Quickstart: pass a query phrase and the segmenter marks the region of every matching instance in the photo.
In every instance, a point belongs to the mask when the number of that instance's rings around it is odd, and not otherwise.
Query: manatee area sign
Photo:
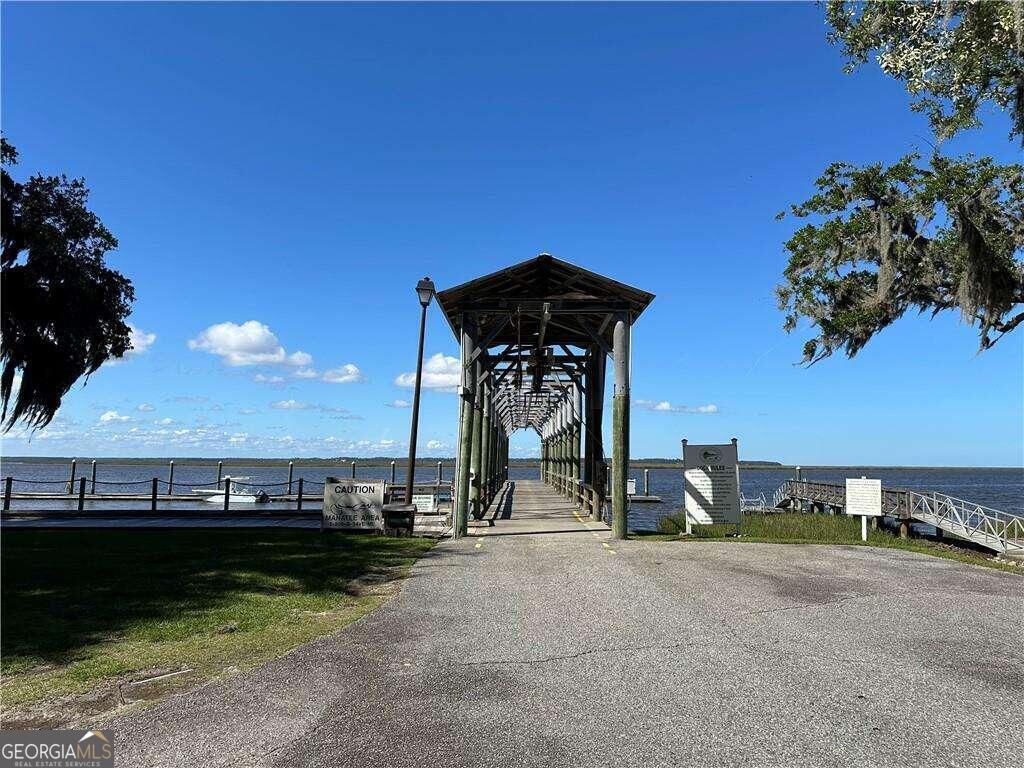
[[[736,438],[727,444],[689,444],[685,438],[682,442],[683,448],[684,480],[684,507],[687,519],[699,523],[723,523],[740,524],[740,500],[738,466],[738,448]]]
[[[327,477],[325,481],[321,530],[383,530],[384,526],[383,512],[384,494],[384,481],[379,482],[331,477]]]

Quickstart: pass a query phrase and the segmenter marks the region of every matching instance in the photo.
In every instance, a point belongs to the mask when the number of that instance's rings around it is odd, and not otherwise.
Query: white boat
[[[231,492],[228,500],[229,504],[257,504],[257,497],[253,491],[241,482],[251,480],[249,476],[239,477],[224,477],[225,481],[230,480]],[[209,489],[191,489],[191,493],[206,494],[204,501],[208,503],[224,504],[225,490],[218,490],[211,493]]]

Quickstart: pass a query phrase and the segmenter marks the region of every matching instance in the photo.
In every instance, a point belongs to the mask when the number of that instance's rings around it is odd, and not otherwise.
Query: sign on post
[[[737,443],[705,445],[692,445],[683,440],[684,488],[684,508],[687,518],[703,523],[724,523],[741,524]]]
[[[426,494],[412,494],[412,503],[416,506],[418,514],[436,514],[436,496],[432,493]]]
[[[383,512],[384,492],[384,481],[377,482],[329,477],[325,481],[321,530],[383,530],[384,526]]]
[[[847,515],[870,516],[882,516],[882,487],[880,479],[868,479],[863,477],[859,479],[846,478],[846,499],[845,510]]]
[[[627,495],[632,496],[636,495],[636,488],[637,482],[635,478],[627,478]]]
[[[868,537],[867,517],[882,516],[882,487],[880,479],[870,479],[863,477],[859,479],[846,478],[845,510],[848,515],[861,517],[861,536],[863,541],[867,541]]]

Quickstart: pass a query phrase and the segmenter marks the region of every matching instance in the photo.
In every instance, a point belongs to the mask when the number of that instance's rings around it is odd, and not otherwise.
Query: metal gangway
[[[999,553],[1024,557],[1024,515],[1002,511],[937,492],[882,488],[882,514],[904,522],[917,521]],[[773,493],[772,506],[778,508],[805,503],[822,508],[845,509],[845,485],[799,480],[788,480]]]

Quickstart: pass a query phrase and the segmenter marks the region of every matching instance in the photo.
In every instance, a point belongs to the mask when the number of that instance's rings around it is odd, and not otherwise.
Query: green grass
[[[636,533],[630,535],[647,540],[696,541],[714,540],[743,543],[839,544],[872,546],[897,549],[921,553],[1024,575],[1019,567],[996,561],[989,555],[957,544],[917,538],[903,539],[883,529],[868,530],[868,542],[861,541],[860,519],[839,515],[781,513],[768,515],[748,514],[743,515],[741,535],[737,537],[736,525],[717,524],[692,526],[692,535],[679,537],[685,526],[682,515],[671,516],[661,520],[658,533]]]
[[[5,720],[61,697],[86,693],[148,671],[192,669],[188,679],[193,682],[215,676],[227,669],[249,668],[361,617],[387,598],[386,589],[363,589],[354,585],[403,577],[413,562],[433,545],[429,540],[321,533],[307,530],[93,530],[41,531],[5,529],[2,538],[2,633],[0,663]]]

